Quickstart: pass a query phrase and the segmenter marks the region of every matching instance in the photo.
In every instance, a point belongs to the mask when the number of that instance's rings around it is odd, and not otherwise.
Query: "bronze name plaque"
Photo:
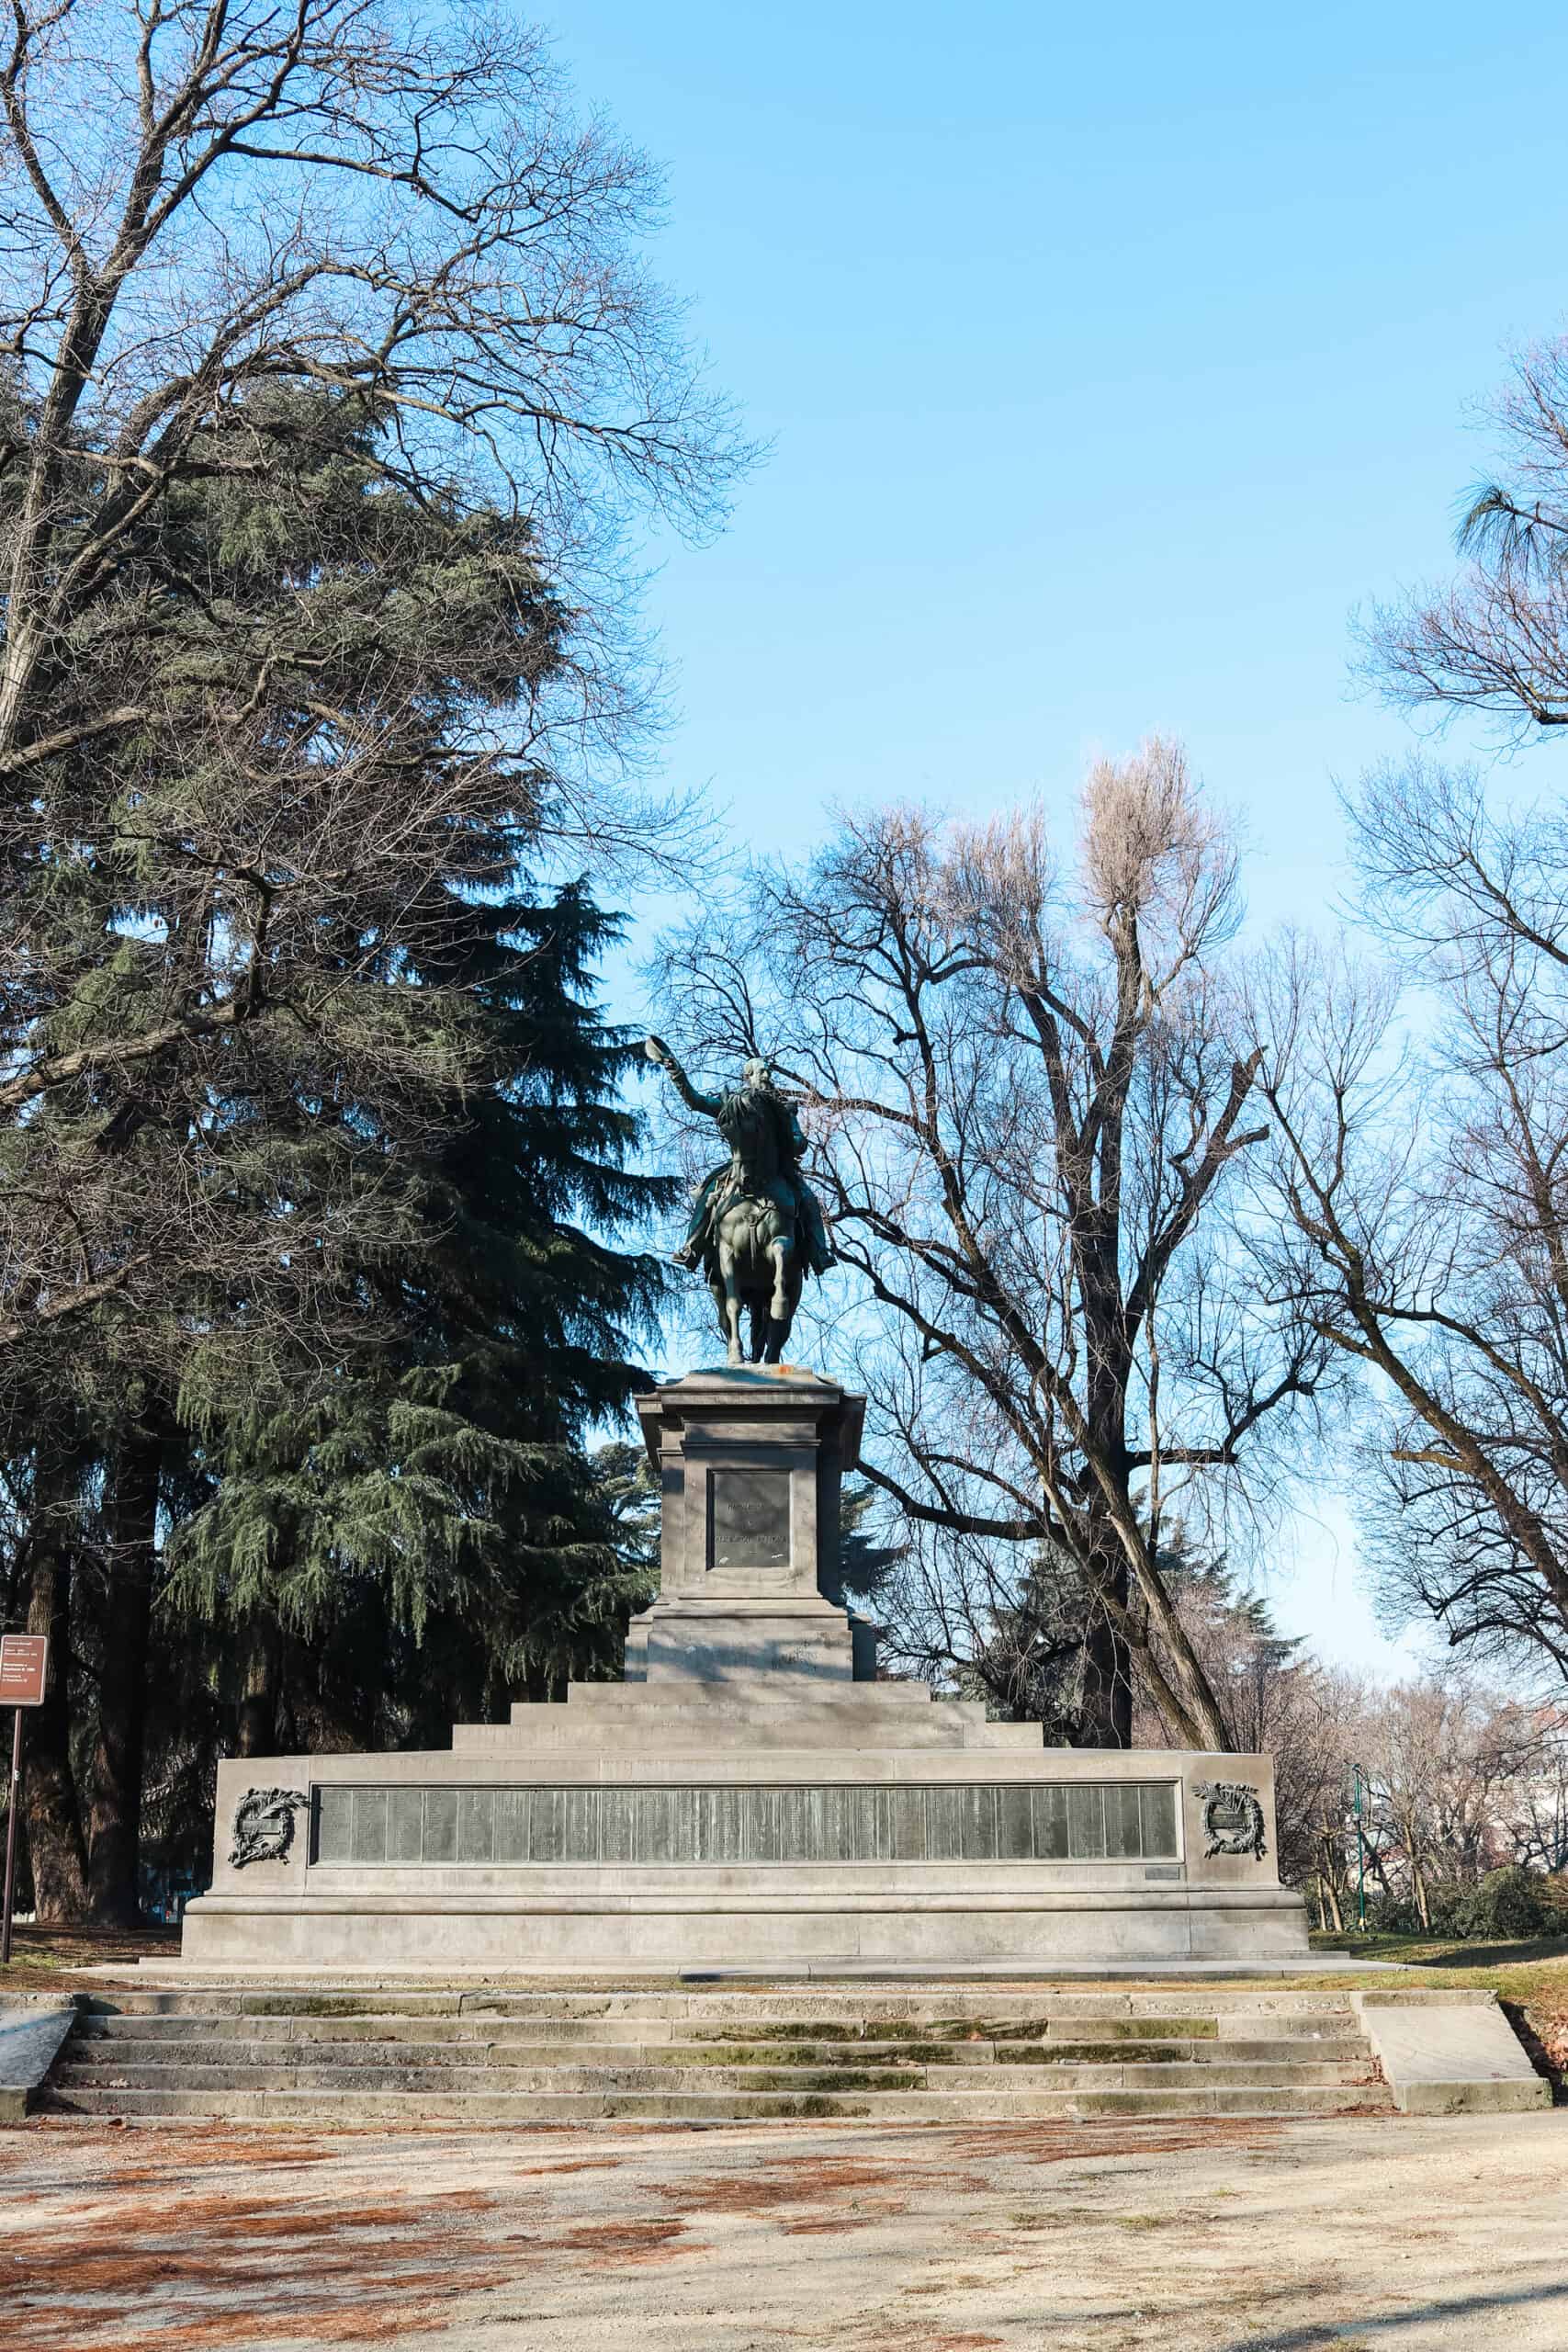
[[[708,1560],[712,1568],[744,1569],[786,1568],[790,1563],[790,1473],[786,1470],[732,1467],[713,1469],[709,1483],[710,1514]]]
[[[315,1865],[700,1865],[907,1862],[1165,1862],[1179,1877],[1176,1792],[1172,1782],[1102,1784],[750,1785],[453,1787],[321,1785],[317,1792]]]

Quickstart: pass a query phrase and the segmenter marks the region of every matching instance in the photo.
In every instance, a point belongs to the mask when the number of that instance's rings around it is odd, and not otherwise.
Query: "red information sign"
[[[44,1702],[48,1662],[48,1638],[41,1635],[10,1634],[0,1636],[0,1708],[40,1706]]]
[[[12,1634],[0,1636],[0,1708],[10,1706],[15,1712],[3,1886],[0,1894],[0,1965],[8,1964],[11,1957],[17,1823],[20,1808],[23,1709],[43,1704],[47,1678],[49,1644],[46,1635]]]

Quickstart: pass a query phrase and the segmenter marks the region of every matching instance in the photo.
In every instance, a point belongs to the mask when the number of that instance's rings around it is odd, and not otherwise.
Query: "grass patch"
[[[1440,1966],[1470,1972],[1475,1969],[1568,1961],[1568,1935],[1508,1941],[1485,1941],[1390,1933],[1326,1933],[1313,1931],[1309,1939],[1314,1953],[1344,1952],[1369,1959],[1417,1967]]]

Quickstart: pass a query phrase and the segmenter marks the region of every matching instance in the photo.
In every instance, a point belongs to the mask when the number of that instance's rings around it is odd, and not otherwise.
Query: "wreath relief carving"
[[[307,1807],[309,1797],[303,1790],[273,1788],[248,1790],[236,1804],[232,1825],[232,1841],[229,1859],[232,1867],[241,1868],[256,1861],[282,1861],[288,1857],[293,1840],[296,1811]]]
[[[1205,1859],[1220,1856],[1250,1856],[1260,1860],[1265,1858],[1267,1848],[1265,1815],[1255,1785],[1220,1781],[1193,1783],[1193,1795],[1201,1802]]]

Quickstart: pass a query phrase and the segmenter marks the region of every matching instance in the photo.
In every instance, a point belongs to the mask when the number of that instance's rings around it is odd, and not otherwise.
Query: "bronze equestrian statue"
[[[821,1276],[833,1262],[820,1206],[800,1171],[805,1138],[793,1106],[775,1088],[767,1062],[755,1058],[745,1063],[740,1088],[710,1098],[696,1091],[668,1046],[651,1035],[644,1046],[649,1059],[666,1069],[689,1108],[714,1120],[729,1149],[729,1159],[708,1175],[699,1190],[678,1261],[705,1275],[732,1366],[746,1362],[740,1337],[740,1309],[750,1311],[750,1362],[779,1363],[807,1272]]]

